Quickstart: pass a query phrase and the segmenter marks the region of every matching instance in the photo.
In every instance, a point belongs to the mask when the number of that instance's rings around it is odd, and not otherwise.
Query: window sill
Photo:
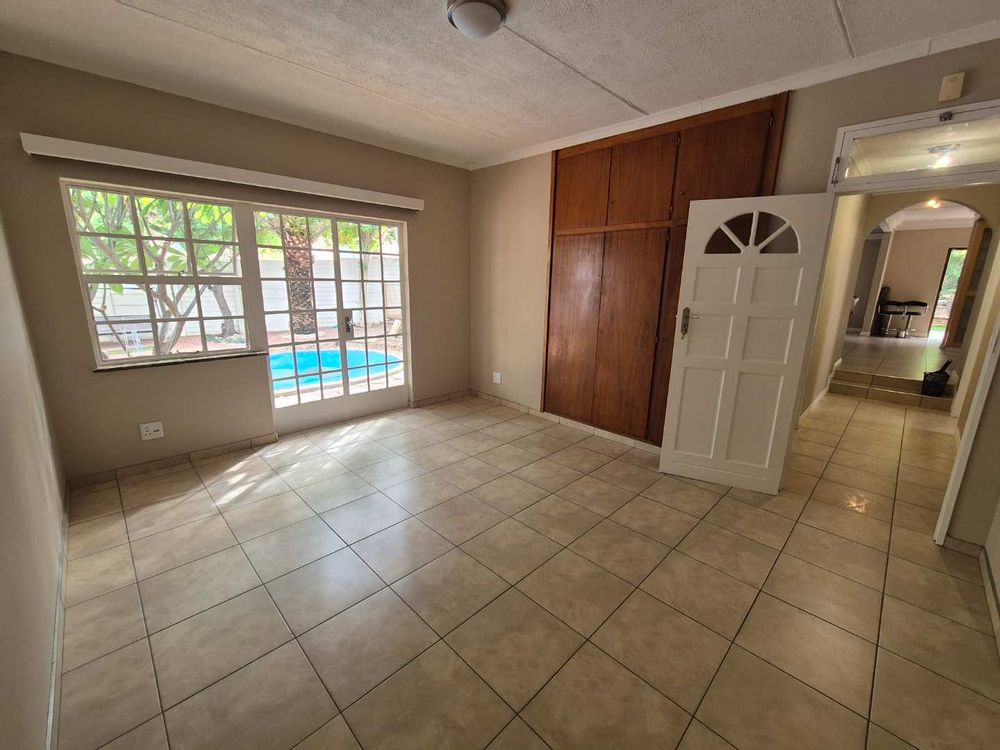
[[[200,363],[267,356],[267,352],[247,351],[249,352],[241,352],[209,356],[182,358],[166,360],[131,362],[126,362],[119,364],[110,364],[94,368],[92,372],[97,373],[116,372],[126,370],[131,370]]]

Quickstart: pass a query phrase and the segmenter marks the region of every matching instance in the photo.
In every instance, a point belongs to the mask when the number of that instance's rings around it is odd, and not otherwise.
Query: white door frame
[[[965,428],[961,435],[960,443],[943,500],[933,538],[936,544],[941,545],[945,543],[957,500],[957,496],[962,484],[973,444],[975,440],[987,396],[990,390],[1000,355],[1000,317],[998,317],[992,333],[990,347],[981,368],[979,379],[974,392]]]

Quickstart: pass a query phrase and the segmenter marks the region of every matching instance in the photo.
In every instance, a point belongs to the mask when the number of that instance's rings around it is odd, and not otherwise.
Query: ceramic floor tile
[[[236,545],[237,541],[221,514],[216,513],[207,517],[167,531],[133,541],[131,547],[137,577],[141,580],[158,574],[195,560]]]
[[[343,548],[346,544],[319,518],[315,516],[256,538],[242,545],[245,553],[262,581],[269,581],[304,565]]]
[[[822,479],[817,485],[811,498],[845,509],[860,513],[882,521],[888,522],[892,519],[894,502],[892,498],[861,490]]]
[[[251,504],[224,511],[223,515],[237,539],[242,543],[273,531],[314,516],[314,512],[293,492],[289,491]]]
[[[209,485],[207,489],[216,505],[221,510],[231,510],[291,491],[291,487],[275,473],[267,475],[257,475],[249,478]]]
[[[565,448],[550,455],[549,460],[580,472],[586,474],[604,465],[612,460],[610,456],[590,450],[577,444]]]
[[[803,748],[838,750],[864,750],[867,722],[855,713],[741,648],[735,645],[726,658],[697,713],[698,720],[741,750],[799,750]]]
[[[793,451],[788,457],[786,465],[789,468],[807,475],[817,477],[821,476],[826,466],[827,460],[804,455]]]
[[[669,551],[668,547],[610,520],[604,520],[570,545],[571,550],[637,586],[655,566],[662,561]]]
[[[793,469],[786,467],[783,473],[780,485],[780,491],[803,496],[809,496],[813,490],[818,481],[818,477],[796,471]]]
[[[503,471],[474,457],[470,457],[451,465],[435,471],[435,475],[458,487],[463,491],[470,491],[479,486],[504,475]]]
[[[123,514],[119,512],[75,524],[68,529],[67,542],[67,559],[72,560],[128,542],[126,526]]]
[[[427,471],[432,471],[457,462],[467,457],[466,453],[450,445],[438,444],[433,444],[406,454],[406,459],[416,464]]]
[[[468,456],[475,456],[503,445],[503,441],[479,431],[470,431],[452,438],[445,441],[445,445],[452,447]],[[533,456],[531,460],[535,460]]]
[[[704,626],[641,591],[637,591],[630,596],[592,637],[592,642],[687,711],[694,712],[729,648],[730,642]]]
[[[132,541],[158,533],[210,516],[216,515],[218,511],[208,492],[203,489],[182,496],[164,500],[127,510],[125,514],[129,537]]]
[[[146,634],[141,605],[136,585],[130,585],[65,609],[62,662],[63,671],[67,672],[127,645],[144,638]]]
[[[360,442],[327,448],[328,452],[345,466],[351,469],[356,469],[396,457],[398,454],[383,445],[373,442]]]
[[[967,750],[985,750],[995,747],[1000,731],[1000,705],[934,673],[880,648],[877,663],[871,719],[892,733],[918,747],[952,747]]]
[[[203,489],[203,483],[192,466],[188,465],[165,473],[152,476],[135,478],[128,481],[119,482],[122,505],[126,510],[174,497],[187,495]]]
[[[385,490],[396,485],[424,474],[428,471],[405,457],[397,456],[380,462],[353,469],[357,474],[378,489]]]
[[[834,452],[834,447],[816,442],[812,442],[806,439],[798,437],[793,437],[791,448],[791,452],[801,455],[807,456],[825,461],[829,461]]]
[[[587,643],[556,675],[522,713],[522,717],[550,746],[557,749],[602,750],[613,747],[619,750],[643,750],[654,747],[675,747],[686,729],[689,717],[682,710],[605,654]]]
[[[900,480],[895,487],[895,499],[936,511],[940,510],[943,500],[944,491],[938,489],[925,487]]]
[[[756,589],[720,571],[706,565],[678,551],[674,551],[655,569],[641,585],[641,589],[725,637],[731,639],[735,636],[757,593]]]
[[[517,520],[563,545],[569,544],[602,520],[601,516],[556,495],[550,495],[516,515]]]
[[[832,433],[825,431],[812,429],[805,427],[800,427],[794,433],[797,438],[830,447],[836,447],[840,439],[840,433]]]
[[[621,455],[620,460],[624,461],[654,472],[659,472],[660,454],[660,447],[658,446],[649,444],[641,445],[638,442],[636,447]]]
[[[438,636],[387,587],[349,608],[300,637],[299,643],[340,707],[348,706],[438,640]]]
[[[439,439],[421,430],[412,430],[382,439],[381,438],[380,444],[398,454],[405,455],[409,453],[439,442]],[[460,445],[455,447],[462,449]],[[463,451],[467,453],[470,451]]]
[[[442,642],[425,652],[346,710],[345,717],[366,750],[460,750],[471,747],[484,747],[508,723],[513,714],[488,686]]]
[[[487,750],[548,750],[548,746],[519,718],[514,718],[487,748]]]
[[[480,534],[462,545],[462,549],[510,583],[515,583],[561,550],[561,546],[547,537],[513,519],[508,519]]]
[[[148,643],[141,640],[63,675],[59,727],[59,750],[92,750],[142,724],[159,713],[160,708]]]
[[[439,477],[429,474],[405,481],[385,490],[385,494],[411,514],[416,514],[429,509],[461,494],[462,489]]]
[[[632,586],[569,550],[564,550],[523,579],[517,586],[525,594],[586,637],[590,636],[611,613],[632,591]]]
[[[913,746],[907,743],[873,723],[869,723],[868,739],[867,750],[916,750]]]
[[[580,479],[584,476],[581,472],[550,460],[543,458],[525,466],[514,472],[514,476],[525,480],[549,492],[555,492],[568,485]]]
[[[881,592],[786,554],[781,554],[764,585],[763,591],[873,643],[877,640],[882,596]]]
[[[631,500],[610,516],[612,520],[631,529],[671,547],[679,543],[698,523],[698,518],[644,497],[639,496]]]
[[[276,442],[255,448],[256,452],[272,469],[316,458],[322,458],[326,453],[302,434],[282,435]]]
[[[66,589],[65,594],[66,606],[71,606],[136,582],[131,555],[128,544],[119,546],[67,562],[66,570]]]
[[[341,506],[366,496],[376,493],[377,489],[360,477],[352,473],[346,473],[298,488],[295,492],[317,513],[322,513]]]
[[[544,489],[509,474],[470,490],[469,494],[477,498],[510,516],[536,503],[548,494]]]
[[[678,547],[681,552],[757,588],[762,586],[778,554],[774,549],[702,520],[684,539]]]
[[[349,472],[347,468],[333,457],[325,455],[321,455],[303,461],[276,468],[276,472],[292,489],[296,489]]]
[[[293,750],[362,750],[360,746],[342,716],[339,716],[329,722],[293,748]]]
[[[890,556],[885,590],[888,594],[989,635],[993,633],[983,587],[968,583],[926,567]]]
[[[946,489],[950,478],[950,472],[937,471],[923,466],[916,466],[902,463],[899,467],[899,480],[920,486],[935,489],[942,491]]]
[[[454,548],[449,542],[417,519],[408,519],[362,540],[354,545],[354,551],[385,581],[389,584]]]
[[[641,492],[642,495],[693,516],[701,518],[716,504],[720,496],[711,491],[705,490],[669,476],[663,476]]]
[[[593,477],[609,482],[633,493],[640,493],[664,476],[658,472],[643,468],[633,463],[617,459],[608,463],[591,473]]]
[[[243,450],[225,453],[194,462],[195,470],[204,484],[208,485],[230,480],[245,479],[262,474],[271,474],[272,468],[250,448]]]
[[[970,583],[981,585],[983,580],[981,569],[977,558],[950,550],[935,544],[930,534],[914,531],[897,526],[892,532],[890,547],[890,554],[934,569]]]
[[[852,580],[878,590],[883,590],[887,555],[875,549],[810,526],[799,524],[794,528],[784,549],[785,553]]]
[[[951,457],[946,458],[942,457],[928,455],[908,450],[903,450],[901,454],[899,462],[904,465],[919,467],[939,472],[948,473],[952,472],[954,461]]]
[[[862,470],[891,479],[896,479],[899,464],[896,460],[874,455],[847,450],[839,447],[830,458],[831,462],[839,465]]]
[[[263,587],[259,587],[156,633],[149,639],[163,708],[168,709],[291,639],[291,633]]]
[[[141,581],[139,585],[147,627],[151,634],[259,585],[260,581],[241,549],[234,547]]]
[[[900,527],[907,528],[931,536],[936,527],[939,511],[933,510],[898,500],[894,503],[894,512],[892,520],[893,528]]]
[[[585,438],[575,444],[583,448],[606,455],[611,459],[617,458],[631,449],[629,445],[623,442],[608,439],[598,435],[594,435]]]
[[[267,589],[293,632],[298,635],[342,611],[382,588],[384,584],[358,557],[351,549],[342,549],[272,581],[266,584]]]
[[[692,720],[677,750],[733,750],[733,746],[696,720]]]
[[[867,717],[875,659],[875,645],[810,614],[763,593],[758,597],[736,639],[737,644],[863,716]]]
[[[102,747],[102,750],[169,750],[168,742],[162,715],[159,715]]]
[[[418,518],[454,544],[459,545],[506,519],[505,514],[469,494],[463,494],[420,514]]]
[[[634,496],[633,492],[619,487],[591,476],[585,476],[556,491],[558,495],[603,516],[608,516],[620,508]]]
[[[460,549],[454,549],[410,574],[393,584],[393,589],[411,608],[440,635],[445,635],[507,588],[507,583]]]
[[[515,709],[520,710],[552,675],[564,664],[583,642],[582,637],[518,591],[510,589],[451,633],[445,641]]]
[[[726,496],[756,508],[768,511],[792,520],[798,519],[807,502],[807,498],[793,493],[783,492],[776,495],[771,495],[754,491],[737,488],[731,488]]]
[[[271,652],[166,712],[165,717],[172,748],[176,750],[210,749],[226,747],[287,748],[304,739],[336,715],[336,708],[324,687],[297,644],[291,642]]]
[[[830,481],[864,490],[870,491],[883,496],[893,496],[895,489],[895,478],[882,475],[852,467],[833,463],[829,463],[821,477]]]
[[[503,471],[512,472],[537,461],[538,457],[530,452],[512,445],[500,445],[493,448],[477,454],[479,459]]]
[[[823,502],[809,501],[800,517],[800,523],[820,529],[883,552],[888,552],[890,527],[889,523],[875,518]]]
[[[110,486],[103,486],[73,491],[69,503],[69,524],[75,524],[112,513],[121,512],[122,508],[117,482],[113,482]]]
[[[387,497],[381,493],[376,493],[333,509],[321,515],[322,519],[345,541],[350,544],[389,527],[410,517],[409,513]]]
[[[879,644],[884,648],[891,651],[996,701],[1000,701],[1000,664],[995,641],[992,637],[887,595],[884,602]]]
[[[780,551],[792,529],[794,522],[782,516],[763,510],[758,509],[731,498],[723,497],[705,517],[705,520],[771,547]]]

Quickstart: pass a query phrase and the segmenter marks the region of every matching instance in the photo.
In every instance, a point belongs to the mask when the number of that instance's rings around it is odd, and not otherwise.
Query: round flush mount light
[[[503,0],[449,0],[447,14],[450,23],[468,37],[475,39],[482,39],[488,37],[499,29],[506,17],[506,6]]]

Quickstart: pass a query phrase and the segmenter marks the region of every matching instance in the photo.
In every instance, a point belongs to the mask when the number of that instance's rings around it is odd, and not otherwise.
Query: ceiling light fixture
[[[929,208],[934,209],[938,208],[942,205],[940,201],[936,198],[932,198],[927,201],[925,205]]]
[[[498,30],[505,20],[506,16],[506,6],[503,0],[448,0],[447,16],[450,23],[468,37],[475,39],[484,39]]]

